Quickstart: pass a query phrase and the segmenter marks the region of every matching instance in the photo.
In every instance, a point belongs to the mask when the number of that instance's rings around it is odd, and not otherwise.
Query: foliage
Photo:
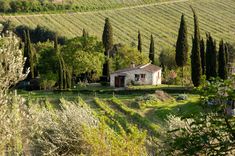
[[[113,31],[112,26],[109,20],[109,18],[107,18],[106,17],[105,22],[104,28],[102,36],[102,41],[104,49],[105,61],[103,65],[103,70],[102,75],[103,73],[103,79],[105,79],[101,81],[107,81],[107,82],[109,81],[110,69],[110,64],[109,60],[110,54],[109,54],[111,49],[113,46]]]
[[[82,74],[85,74],[87,79],[92,80],[97,80],[102,74],[102,67],[104,62],[104,58],[102,44],[94,37],[86,36],[88,37],[78,37],[71,39],[66,42],[66,44],[61,50],[62,55],[66,65],[70,68],[72,69],[72,73],[78,76]]]
[[[28,31],[23,33],[25,33],[24,49],[24,57],[26,57],[26,61],[24,69],[30,68],[29,78],[33,79],[37,76],[35,76],[36,72],[36,66],[35,68],[37,61],[37,59],[35,50],[32,45],[31,42],[29,31],[28,29]]]
[[[25,42],[24,31],[29,31],[30,35],[30,36],[32,43],[45,42],[49,40],[53,42],[56,35],[56,32],[55,32],[47,27],[39,25],[37,25],[34,29],[26,25],[20,25],[16,27],[15,28],[15,33]],[[58,37],[58,43],[63,44],[65,44],[65,37],[60,36],[56,36]]]
[[[202,75],[205,75],[206,73],[206,68],[205,70],[206,66],[205,68],[206,64],[205,53],[205,44],[203,39],[201,39],[200,44],[200,55],[201,61]]]
[[[209,33],[208,35],[207,33],[206,53],[206,76],[207,80],[208,80],[213,77],[216,77],[217,75],[217,55],[216,46],[216,42]]]
[[[98,1],[74,0],[26,0],[0,0],[0,12],[3,13],[22,13],[35,12],[60,11],[67,11],[72,10],[81,11],[102,10],[111,8],[115,8],[129,6],[134,6],[142,4],[147,4],[152,3],[159,2],[159,0],[153,0],[143,1],[139,0],[135,1],[134,2],[130,0],[125,1],[121,1],[115,0],[113,1],[103,0]]]
[[[194,17],[194,37],[192,39],[192,44],[191,61],[191,78],[193,83],[195,87],[197,87],[201,84],[200,83],[202,72],[201,66],[200,49],[200,34],[199,27],[198,18],[193,8],[192,9]]]
[[[105,49],[105,56],[109,57],[108,51],[112,48],[113,44],[113,31],[112,26],[108,17],[107,19],[106,17],[105,22],[102,38],[102,42]]]
[[[1,23],[3,27],[0,34],[3,35],[7,36],[8,35],[7,32],[9,32],[10,30],[10,32],[14,31],[15,27],[15,25],[9,20],[5,20],[7,21],[0,22],[0,25]]]
[[[235,137],[234,120],[228,116],[227,111],[228,106],[229,108],[228,101],[233,100],[234,102],[235,98],[234,85],[235,80],[234,77],[230,80],[223,81],[221,80],[215,80],[211,82],[205,82],[199,89],[201,97],[201,103],[204,111],[197,116],[193,116],[188,118],[181,118],[173,116],[169,116],[168,121],[169,130],[167,142],[169,149],[167,149],[171,154],[176,155],[223,155],[234,154]],[[212,102],[212,106],[208,104]]]
[[[19,43],[18,39],[14,36],[10,36],[12,37],[8,37],[0,39],[3,42],[0,45],[0,89],[0,96],[4,96],[2,95],[8,88],[24,78],[28,74],[29,70],[26,71],[24,75],[23,72],[23,67],[25,60],[24,60],[22,51],[19,48]]]
[[[137,48],[139,52],[142,52],[142,47],[141,34],[139,30],[138,32],[138,47]]]
[[[176,68],[177,66],[175,59],[174,49],[172,48],[165,48],[160,52],[159,59],[159,63],[160,65],[163,69],[163,71],[168,70],[166,69],[172,70]]]
[[[49,42],[39,43],[38,43],[35,45],[34,46],[38,54],[38,59],[37,68],[39,73],[40,81],[40,85],[41,89],[46,89],[44,90],[51,89],[57,85],[55,84],[59,81],[58,70],[59,72],[59,67],[58,58],[55,51],[52,43],[48,41]]]
[[[155,62],[155,49],[153,35],[151,35],[150,43],[149,56],[149,60],[151,60],[151,63],[154,64]]]
[[[166,76],[165,77],[165,83],[168,84],[172,84],[170,85],[175,84],[176,84],[177,73],[173,70],[170,70],[169,73],[165,73],[168,75]]]
[[[121,69],[130,67],[130,65],[134,63],[135,65],[139,65],[149,63],[149,61],[148,57],[144,54],[139,52],[137,49],[129,47],[125,45],[119,49],[113,57],[114,58],[110,58],[111,70],[111,71],[115,71]]]
[[[222,39],[219,46],[218,61],[218,76],[222,79],[227,79],[228,77],[228,73],[227,62],[226,53],[225,49],[226,50],[223,40]]]
[[[24,140],[20,138],[22,133],[24,132],[23,126],[24,124],[20,116],[25,116],[25,114],[21,114],[21,108],[22,110],[21,104],[25,101],[18,97],[14,98],[13,96],[8,94],[8,91],[10,87],[26,77],[29,72],[29,69],[23,75],[23,68],[25,60],[24,60],[22,51],[19,48],[19,41],[14,35],[9,37],[1,38],[0,51],[0,126],[0,152],[6,150],[6,153],[15,151],[14,152],[18,154],[22,154],[22,144]],[[15,106],[14,103],[20,104]]]
[[[233,63],[231,64],[235,63],[235,44],[233,43],[227,43],[226,46],[228,54],[227,52],[228,57],[227,55],[228,58],[228,61],[226,62]]]
[[[177,66],[182,67],[186,65],[187,64],[188,54],[188,50],[187,33],[187,27],[186,22],[184,18],[184,14],[182,14],[181,19],[180,27],[179,30],[178,37],[176,45],[176,50],[175,61],[177,65]]]

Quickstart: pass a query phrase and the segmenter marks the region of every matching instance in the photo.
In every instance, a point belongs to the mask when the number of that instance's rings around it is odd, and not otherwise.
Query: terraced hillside
[[[152,33],[155,37],[156,47],[158,51],[164,47],[175,45],[179,25],[180,17],[183,12],[186,16],[186,19],[188,23],[188,30],[190,34],[192,34],[193,22],[192,12],[189,6],[192,5],[195,9],[199,17],[201,32],[201,34],[204,38],[206,32],[210,32],[217,40],[223,39],[230,42],[235,42],[235,0],[180,0],[176,1],[158,3],[110,10],[90,12],[78,13],[31,15],[5,16],[1,16],[0,20],[4,20],[11,19],[15,25],[25,24],[35,28],[38,25],[42,25],[46,26],[62,35],[69,37],[73,37],[81,34],[83,28],[87,29],[89,33],[97,36],[101,38],[105,18],[110,17],[114,29],[115,41],[116,43],[121,42],[130,44],[133,43],[137,44],[137,32],[139,29],[142,33],[142,38],[144,46],[144,50],[148,52],[150,34]],[[191,41],[191,35],[189,35],[189,41]]]
[[[87,8],[88,9],[90,8],[97,9],[101,8],[99,9],[111,8],[125,6],[133,6],[147,4],[159,2],[166,1],[172,1],[170,0],[72,0],[72,3],[75,5],[80,6],[85,9]],[[71,0],[65,0],[64,3],[69,2],[67,3],[71,3]]]

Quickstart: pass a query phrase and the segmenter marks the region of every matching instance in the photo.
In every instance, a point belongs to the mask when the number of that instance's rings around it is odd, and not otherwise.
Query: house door
[[[125,85],[125,76],[116,76],[115,79],[115,87],[124,87]]]

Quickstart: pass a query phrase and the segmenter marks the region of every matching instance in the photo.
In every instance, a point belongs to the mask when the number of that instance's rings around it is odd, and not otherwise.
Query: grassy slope
[[[73,37],[81,34],[83,28],[87,28],[88,32],[101,38],[103,27],[105,17],[109,17],[114,28],[115,42],[121,42],[130,44],[132,42],[136,44],[137,42],[137,31],[139,30],[142,32],[143,38],[144,49],[147,53],[149,45],[149,37],[152,32],[155,36],[156,46],[158,50],[164,47],[174,45],[176,41],[181,13],[185,13],[188,24],[188,30],[190,34],[192,34],[193,22],[191,9],[190,9],[189,5],[193,6],[197,12],[200,20],[201,35],[205,38],[205,32],[210,32],[218,41],[222,38],[226,41],[235,42],[234,35],[235,37],[235,0],[229,0],[223,1],[219,0],[191,0],[187,1],[171,2],[153,4],[131,7],[110,10],[79,13],[53,14],[35,15],[1,16],[0,20],[9,19],[13,21],[16,25],[25,24],[34,27],[39,24],[46,26],[59,33],[68,37]],[[191,35],[188,35],[190,43],[191,40]]]

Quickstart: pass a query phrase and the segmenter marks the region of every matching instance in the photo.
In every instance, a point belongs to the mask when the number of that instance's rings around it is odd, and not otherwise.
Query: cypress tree
[[[58,43],[58,38],[57,34],[55,34],[54,39],[54,48],[55,54],[59,54]]]
[[[61,58],[60,53],[58,46],[58,40],[57,35],[55,35],[54,40],[54,51],[57,56],[59,65],[59,73],[58,71],[59,81],[58,79],[59,83],[58,81],[59,85],[59,89],[63,89],[64,87],[64,78],[63,74],[64,76],[63,71],[63,67]]]
[[[31,43],[29,30],[27,30],[27,35],[26,48],[26,52],[29,58],[30,74],[30,78],[34,79],[35,77],[35,67],[36,55],[32,47]]]
[[[212,55],[211,59],[212,63],[211,66],[212,64],[211,72],[212,76],[211,74],[212,77],[217,77],[217,53],[216,46],[216,42],[214,39],[212,46]]]
[[[227,70],[226,57],[225,46],[223,40],[221,40],[220,43],[219,47],[218,62],[218,75],[220,78],[225,80],[225,78],[226,80],[228,76],[227,72],[228,74]]]
[[[229,60],[228,56],[229,58],[228,54],[229,56],[228,49],[228,45],[229,44],[225,43],[225,57],[227,68],[228,66]]]
[[[186,64],[187,64],[188,54],[188,49],[187,32],[187,26],[184,18],[184,14],[182,14],[181,18],[180,29],[179,27],[178,38],[176,44],[176,52],[175,59],[177,66],[182,67],[182,86],[183,84],[183,79],[184,73],[183,69]]]
[[[199,25],[197,16],[193,8],[192,9],[194,16],[194,36],[192,40],[193,43],[192,44],[191,61],[191,75],[192,81],[195,87],[198,87],[200,84],[202,72],[201,67],[200,50],[200,38]]]
[[[82,37],[88,37],[89,36],[88,32],[84,29],[82,31]]]
[[[205,63],[206,65],[205,56],[205,46],[204,41],[205,40],[201,39],[200,44],[200,51],[201,63],[202,73],[204,76],[205,72]]]
[[[72,71],[68,69],[67,70],[66,74],[67,80],[67,87],[70,88],[71,88],[72,84]]]
[[[110,24],[109,18],[106,18],[105,21],[104,29],[103,33],[102,38],[103,45],[105,49],[105,56],[108,56],[108,51],[112,48],[113,44],[113,35],[111,23]]]
[[[138,33],[138,51],[141,52],[142,52],[142,47],[141,34],[139,30]]]
[[[208,81],[211,77],[211,63],[212,65],[211,60],[212,48],[213,44],[213,40],[210,34],[207,34],[206,49],[206,78]]]
[[[109,51],[112,49],[113,45],[113,36],[112,27],[110,22],[108,18],[107,19],[106,17],[105,22],[102,38],[103,45],[105,50],[104,55],[105,53],[106,58],[105,62],[103,66],[103,76],[105,79],[105,81],[109,81],[110,70],[109,63]]]
[[[154,62],[155,56],[155,51],[154,42],[153,35],[151,35],[150,47],[149,52],[149,59],[150,59],[152,64],[156,63]]]
[[[63,78],[63,74],[62,63],[60,58],[58,55],[59,67],[59,73],[58,71],[59,77],[59,89],[63,89],[63,85],[64,87],[63,82],[64,82]]]
[[[60,57],[62,65],[62,70],[63,74],[62,72],[63,76],[63,89],[67,89],[68,88],[67,83],[68,82],[67,77],[67,69],[63,58],[60,54]]]
[[[207,38],[206,51],[206,76],[207,80],[210,80],[211,77],[216,77],[217,75],[217,57],[216,46],[216,42],[215,42],[210,34],[207,34]]]
[[[25,30],[24,32],[24,58],[26,58],[24,66],[23,73],[26,74],[28,68],[30,68],[30,65],[29,58],[30,60],[28,51],[27,47],[28,49],[27,40],[27,35]]]

